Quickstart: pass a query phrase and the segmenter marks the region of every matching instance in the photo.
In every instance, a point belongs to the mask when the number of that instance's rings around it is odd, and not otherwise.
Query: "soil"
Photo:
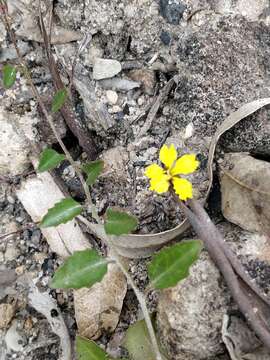
[[[104,173],[93,187],[92,195],[101,216],[110,205],[128,210],[139,218],[138,233],[157,233],[171,228],[179,224],[183,217],[173,198],[153,194],[148,189],[148,182],[144,175],[145,166],[158,161],[159,150],[164,143],[176,145],[180,154],[195,152],[200,162],[200,170],[190,177],[199,198],[204,196],[208,186],[207,167],[209,143],[217,127],[230,113],[249,101],[270,96],[269,77],[270,67],[269,10],[267,6],[251,19],[243,13],[238,1],[169,0],[133,0],[127,3],[121,0],[82,0],[58,0],[54,6],[54,21],[63,28],[90,36],[91,42],[78,56],[74,77],[73,102],[75,113],[95,140],[100,158],[108,159]],[[25,176],[31,176],[33,169],[29,161],[25,174],[0,176],[0,232],[4,234],[14,232],[15,234],[0,240],[0,270],[14,270],[19,277],[27,274],[36,281],[39,289],[48,290],[50,278],[62,260],[52,253],[37,226],[33,225],[30,218],[15,196],[15,188]],[[43,317],[28,305],[26,284],[18,281],[0,293],[0,303],[16,303],[15,319],[22,344],[29,351],[25,354],[13,352],[2,355],[0,349],[0,359],[54,360],[59,359],[59,341]],[[218,146],[217,161],[227,152],[248,152],[256,157],[270,160],[270,142],[269,109],[266,108],[249,117],[224,135]],[[21,73],[14,89],[6,91],[0,87],[1,108],[11,113],[38,118],[35,136],[36,143],[41,147],[48,143],[59,149],[54,137],[46,127],[25,79]],[[43,48],[40,43],[30,40],[27,34],[20,38],[19,48],[24,49],[24,57],[31,71],[36,84],[45,101],[49,103],[54,90]],[[127,91],[113,89],[118,95],[117,104],[112,104],[108,101],[106,82],[93,80],[93,64],[99,57],[120,61],[123,70],[115,78],[139,82],[143,86]],[[124,354],[116,338],[122,337],[129,324],[134,322],[138,317],[137,303],[132,292],[128,291],[118,327],[113,334],[104,334],[99,342],[113,354],[119,356]],[[68,292],[50,290],[51,296],[56,299],[73,339],[76,331],[72,294]],[[65,82],[79,42],[70,42],[60,45],[55,45],[53,49],[58,66]],[[65,162],[54,174],[76,200],[84,200],[83,192],[73,170]],[[76,160],[85,161],[86,155],[75,136],[69,130],[61,117],[56,117],[55,121],[66,145]],[[160,107],[147,133],[139,135],[150,108],[168,81],[176,76],[177,82]],[[37,4],[34,0],[10,1],[16,29],[20,27],[22,2],[30,12],[24,11],[23,21],[38,15]],[[147,286],[146,261],[131,261],[130,270],[140,288]],[[216,219],[222,219],[219,203],[220,196],[218,181],[210,197],[210,213]],[[16,57],[9,52],[11,46],[9,37],[0,35],[0,55],[14,63]],[[85,85],[92,102],[88,104],[79,87],[76,80]],[[152,311],[156,310],[157,294],[149,294],[149,304]],[[101,109],[105,119],[96,118],[95,113]],[[94,247],[100,247],[99,243],[89,238]],[[254,1],[254,13],[259,2]],[[224,359],[225,354],[215,357]],[[257,271],[256,263],[251,266]],[[45,338],[51,345],[44,343]]]

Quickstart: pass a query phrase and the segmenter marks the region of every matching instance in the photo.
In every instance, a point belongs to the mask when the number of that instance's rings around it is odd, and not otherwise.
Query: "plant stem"
[[[7,30],[10,35],[11,39],[16,51],[20,64],[23,68],[26,76],[31,88],[32,92],[36,99],[46,119],[49,124],[54,135],[57,141],[61,147],[67,159],[70,163],[74,169],[83,187],[86,197],[87,201],[91,208],[93,218],[98,222],[98,215],[96,210],[93,204],[88,185],[86,183],[80,168],[73,159],[70,153],[63,142],[61,138],[58,134],[51,115],[49,114],[37,89],[32,80],[31,75],[28,69],[24,60],[21,55],[19,48],[18,48],[15,34],[9,22],[8,16],[4,11],[4,22],[6,26]]]
[[[146,303],[145,296],[139,289],[134,282],[127,269],[126,269],[124,264],[121,258],[118,254],[111,242],[108,238],[106,239],[112,250],[111,257],[116,263],[125,276],[129,285],[130,285],[135,294],[137,298],[144,316],[146,325],[148,330],[153,349],[155,353],[156,357],[156,360],[162,360],[162,356],[160,352],[157,340],[155,333],[149,313],[147,307]]]
[[[20,63],[29,82],[32,92],[36,99],[46,119],[52,130],[55,137],[71,165],[74,169],[83,187],[86,197],[86,202],[90,205],[93,218],[97,221],[98,224],[103,224],[98,214],[95,205],[93,204],[89,188],[85,181],[80,168],[73,159],[70,153],[63,142],[61,138],[58,134],[54,124],[52,116],[48,112],[36,87],[33,82],[29,71],[17,45],[16,36],[9,22],[8,15],[4,10],[4,23],[14,46]],[[147,307],[145,297],[143,293],[139,289],[126,269],[121,258],[117,252],[117,250],[110,240],[108,236],[104,239],[110,247],[113,254],[112,258],[126,277],[127,281],[133,290],[137,298],[142,310],[154,351],[156,355],[156,360],[162,360],[162,358],[157,341],[155,333]]]

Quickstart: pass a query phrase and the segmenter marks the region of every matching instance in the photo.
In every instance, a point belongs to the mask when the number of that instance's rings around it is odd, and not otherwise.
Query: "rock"
[[[11,351],[19,352],[23,350],[23,346],[22,344],[23,340],[22,338],[17,331],[17,321],[13,321],[12,325],[11,326],[8,330],[5,336],[5,340],[8,350],[13,350]]]
[[[159,0],[160,6],[160,12],[162,16],[166,19],[168,23],[174,25],[178,25],[183,16],[184,12],[186,9],[186,7],[183,3],[183,1],[177,0]]]
[[[35,140],[34,125],[38,122],[37,118],[34,118],[29,115],[25,115],[19,116],[13,113],[8,112],[0,108],[0,121],[1,125],[0,140],[0,175],[9,175],[13,176],[19,174],[28,169],[30,163],[28,157],[31,150],[30,141]]]
[[[87,79],[83,78],[82,79],[74,78],[74,84],[81,97],[83,101],[84,107],[84,111],[86,118],[87,125],[90,130],[94,130],[98,133],[106,131],[114,125],[115,123],[108,111],[107,106],[103,102],[99,102],[95,100],[94,93],[95,93],[93,84],[90,83]]]
[[[126,280],[123,274],[116,265],[109,265],[108,272],[100,283],[95,284],[91,289],[85,288],[74,291],[74,298],[75,314],[79,332],[79,334],[86,337],[95,339],[101,336],[103,331],[107,331],[112,332],[117,326],[127,288]],[[106,293],[106,297],[103,296],[104,292]]]
[[[0,62],[4,62],[8,60],[13,60],[17,58],[17,53],[14,47],[10,44],[7,48],[2,48],[0,52]],[[28,53],[31,49],[29,43],[22,41],[18,41],[18,43],[17,44],[21,54],[23,56]]]
[[[106,92],[106,96],[108,100],[108,101],[111,105],[115,105],[117,103],[118,99],[118,95],[115,91],[111,90],[107,90]]]
[[[6,303],[2,303],[1,305],[0,303],[0,329],[3,329],[7,328],[7,327],[13,318],[15,312],[15,308],[14,305]]]
[[[223,316],[227,311],[229,302],[229,297],[225,290],[221,275],[210,259],[207,253],[203,252],[199,259],[191,269],[189,277],[183,281],[179,283],[176,287],[165,290],[161,294],[158,306],[158,328],[163,342],[171,357],[175,360],[193,360],[206,359],[224,352],[224,348],[220,333]]]
[[[155,72],[151,70],[145,69],[136,69],[134,70],[129,72],[129,77],[135,81],[141,83],[142,83],[144,92],[149,95],[153,95],[155,91],[156,79]]]
[[[221,173],[222,212],[225,218],[247,230],[260,232],[260,231],[268,233],[270,228],[269,224],[270,218],[270,194],[269,189],[270,167],[269,162],[258,160],[244,153],[235,153],[231,154],[226,154],[224,163],[229,169]]]
[[[123,92],[127,92],[133,89],[138,88],[142,85],[138,82],[132,81],[127,79],[117,78],[111,78],[113,79],[109,79],[101,80],[99,83],[100,86],[105,89],[112,89]]]
[[[94,62],[93,71],[93,79],[98,80],[109,78],[111,78],[120,73],[122,69],[120,61],[109,59],[96,58]]]
[[[102,158],[104,162],[104,170],[102,176],[106,177],[111,176],[117,177],[118,179],[122,178],[126,178],[126,166],[128,162],[128,154],[125,148],[120,146],[110,149],[103,153]]]
[[[6,252],[5,250],[4,257],[5,261],[11,261],[16,259],[19,254],[18,249],[17,249],[15,244],[13,243],[8,243],[6,247]]]
[[[162,291],[159,301],[157,319],[158,329],[162,342],[173,360],[185,360],[216,359],[224,350],[221,331],[224,316],[236,308],[229,292],[220,273],[211,260],[207,253],[203,251],[198,261],[192,266],[189,277],[182,281],[175,287]],[[270,287],[269,282],[270,264],[270,244],[266,236],[248,232],[228,223],[219,224],[219,229],[224,236],[231,249],[235,252],[252,279],[258,284],[265,293],[269,294]]]

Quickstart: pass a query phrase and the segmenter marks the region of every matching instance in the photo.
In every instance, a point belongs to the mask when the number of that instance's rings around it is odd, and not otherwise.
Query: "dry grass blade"
[[[208,163],[208,169],[209,183],[206,198],[208,198],[210,192],[212,187],[213,179],[213,163],[216,146],[221,136],[242,120],[260,109],[265,106],[270,105],[270,98],[265,98],[263,99],[256,100],[246,104],[241,107],[236,111],[229,115],[225,120],[218,128],[215,133],[212,139],[209,150]]]
[[[143,127],[141,129],[138,136],[139,138],[145,135],[147,132],[151,127],[153,121],[160,107],[164,101],[168,96],[174,85],[177,85],[177,77],[173,77],[173,78],[169,80],[161,91],[156,100],[152,106],[147,117]]]

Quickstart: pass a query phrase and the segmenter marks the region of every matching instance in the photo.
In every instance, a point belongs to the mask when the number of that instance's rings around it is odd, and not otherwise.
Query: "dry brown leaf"
[[[258,160],[245,153],[234,153],[225,155],[225,161],[231,170],[223,170],[221,173],[222,212],[226,219],[249,231],[265,232],[269,235],[270,227],[270,193],[269,189],[270,171],[270,164],[264,161]]]

